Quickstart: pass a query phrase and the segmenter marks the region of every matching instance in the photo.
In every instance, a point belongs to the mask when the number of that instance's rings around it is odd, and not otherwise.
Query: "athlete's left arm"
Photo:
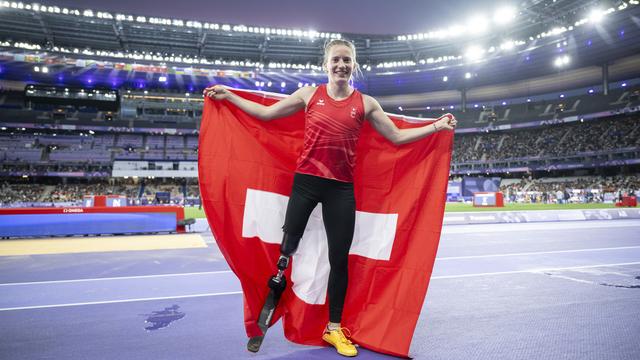
[[[445,130],[454,130],[458,122],[452,114],[446,114],[438,120],[428,125],[415,128],[399,129],[386,114],[376,99],[370,96],[364,95],[363,98],[365,109],[365,118],[369,120],[373,127],[384,137],[396,145],[409,143],[423,138],[438,131]]]

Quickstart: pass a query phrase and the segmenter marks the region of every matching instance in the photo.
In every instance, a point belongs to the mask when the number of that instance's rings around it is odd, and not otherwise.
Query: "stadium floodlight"
[[[473,75],[469,72],[466,72],[465,75],[465,79],[470,79],[472,76]]]
[[[478,14],[471,17],[467,22],[467,33],[471,35],[482,35],[487,32],[488,28],[488,20],[485,15]]]
[[[280,86],[282,87],[280,88],[285,88],[286,86],[286,82],[281,82]]]
[[[506,6],[501,8],[500,8],[495,12],[494,17],[493,19],[496,24],[501,25],[505,25],[510,23],[514,20],[516,16],[516,9],[510,6]]]
[[[48,68],[43,66],[41,69],[42,74],[43,73],[47,73],[49,72]]]
[[[515,44],[516,43],[512,40],[507,40],[500,45],[500,49],[505,50],[510,50],[514,48]]]
[[[267,84],[267,87],[271,87],[272,86],[272,82],[270,80]]]
[[[590,22],[594,23],[598,23],[601,22],[605,14],[601,9],[593,9],[590,13],[588,18]]]
[[[33,70],[36,72],[40,72],[40,67],[38,66],[34,66]]]
[[[557,67],[563,67],[569,64],[570,62],[570,57],[566,55],[564,56],[562,56],[555,59],[554,64]]]
[[[470,46],[465,52],[464,58],[465,57],[471,61],[475,61],[480,60],[483,56],[485,52],[485,50],[478,46]]]
[[[443,76],[442,80],[443,82],[447,82],[448,80],[448,76]]]
[[[167,77],[165,76],[160,76],[159,79],[160,82],[165,82],[167,81]]]

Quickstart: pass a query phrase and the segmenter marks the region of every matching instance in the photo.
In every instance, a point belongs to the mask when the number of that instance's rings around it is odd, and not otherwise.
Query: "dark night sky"
[[[518,1],[460,0],[436,1],[412,0],[271,0],[208,0],[154,0],[127,1],[123,0],[87,0],[83,1],[61,0],[44,0],[40,4],[80,9],[86,8],[137,15],[164,17],[222,23],[306,29],[313,29],[318,31],[371,34],[401,34],[428,31],[458,23],[463,24],[469,16],[479,13],[491,14],[500,4],[518,5]]]

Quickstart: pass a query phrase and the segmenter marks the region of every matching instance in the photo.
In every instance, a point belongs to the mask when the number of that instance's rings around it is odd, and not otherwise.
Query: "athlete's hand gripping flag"
[[[453,131],[438,132],[411,144],[395,146],[377,133],[367,122],[363,127],[358,146],[355,174],[355,188],[357,215],[355,235],[349,258],[349,282],[342,321],[342,325],[350,329],[354,343],[373,350],[398,356],[407,356],[415,327],[424,301],[434,262],[442,225],[453,138]],[[276,270],[287,199],[291,190],[296,160],[302,148],[304,125],[304,113],[300,112],[286,118],[265,122],[253,118],[226,101],[216,101],[206,97],[202,120],[199,144],[199,180],[204,209],[218,245],[233,271],[239,278],[243,289],[245,324],[248,337],[261,336],[257,321],[269,289],[266,284]],[[318,208],[312,214],[299,247],[286,274],[291,284],[286,288],[270,324],[283,317],[285,336],[293,342],[312,345],[324,345],[321,338],[328,316],[326,293],[328,271],[327,244],[320,212]],[[242,97],[267,105],[277,101],[277,95],[236,91]],[[399,128],[424,126],[423,122],[396,116],[390,116]]]

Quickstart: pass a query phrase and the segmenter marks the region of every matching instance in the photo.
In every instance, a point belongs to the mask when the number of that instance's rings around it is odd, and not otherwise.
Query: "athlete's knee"
[[[293,236],[284,232],[283,239],[281,245],[281,254],[277,262],[278,273],[275,277],[278,279],[283,278],[284,272],[288,267],[290,263],[290,259],[297,249],[301,236]]]
[[[349,254],[350,248],[347,247],[343,248],[338,248],[332,249],[329,254],[329,262],[332,268],[345,268],[348,266]]]
[[[290,257],[294,254],[298,247],[301,237],[299,236],[291,235],[285,232],[283,235],[283,238],[280,249],[283,256]]]

